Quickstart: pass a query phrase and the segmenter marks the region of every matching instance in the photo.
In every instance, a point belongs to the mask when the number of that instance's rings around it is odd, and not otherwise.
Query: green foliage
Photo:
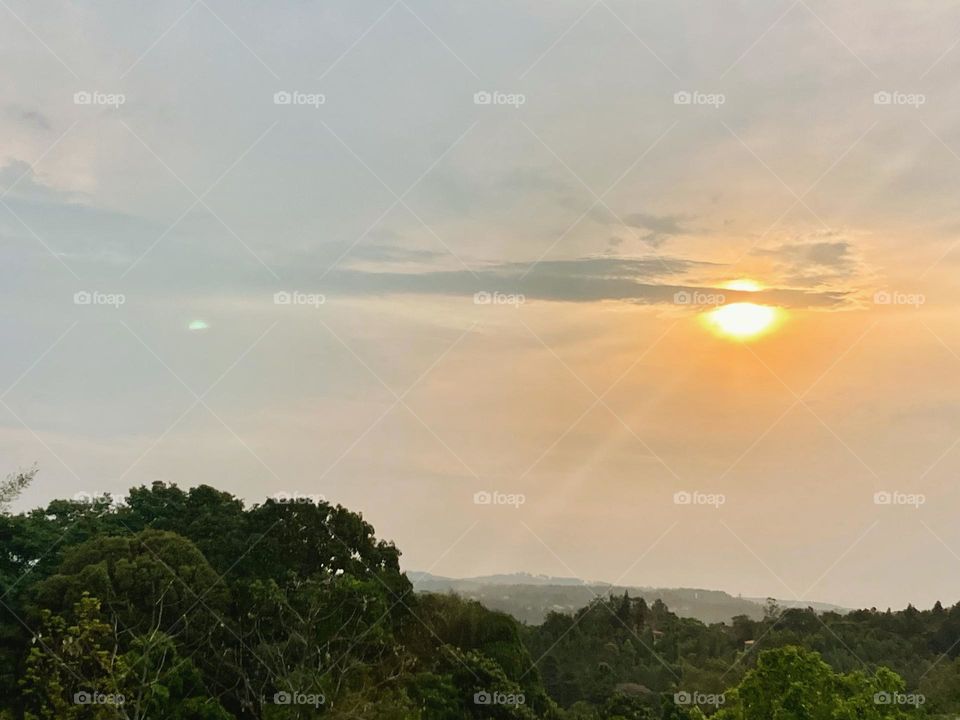
[[[422,720],[444,720],[448,718],[463,717],[464,711],[464,702],[462,693],[455,685],[451,675],[441,675],[431,672],[422,672],[413,676],[408,683],[409,692],[421,714]]]
[[[24,676],[20,683],[23,690],[26,720],[68,720],[90,716],[90,709],[76,701],[86,693],[115,698],[121,693],[113,679],[117,657],[108,650],[112,628],[100,618],[100,601],[84,595],[74,608],[76,623],[70,626],[63,618],[45,610],[41,613],[41,629],[35,636],[27,657]],[[104,702],[93,708],[93,718],[113,717],[115,710]]]
[[[864,675],[873,685],[890,679],[885,673],[894,673],[904,690],[878,690],[874,692],[900,692],[909,702],[876,707],[873,702],[857,710],[857,717],[896,716],[896,712],[951,718],[960,708],[960,666],[954,664],[960,645],[960,606],[919,611],[911,607],[899,612],[857,611],[846,615],[832,612],[817,614],[808,609],[781,609],[771,602],[762,621],[739,616],[730,624],[705,625],[695,620],[679,618],[660,605],[642,606],[639,600],[617,596],[597,599],[572,616],[551,614],[541,626],[524,629],[524,642],[538,662],[547,691],[563,708],[583,714],[585,702],[601,718],[608,699],[624,689],[642,687],[651,692],[639,697],[660,717],[686,717],[696,709],[688,706],[678,707],[662,700],[681,690],[717,695],[734,687],[754,668],[762,651],[797,645],[816,652],[832,671],[843,674],[849,684]],[[702,710],[709,715],[715,709],[706,705]]]
[[[846,674],[836,673],[817,654],[798,647],[786,647],[761,653],[755,668],[748,672],[739,686],[727,695],[728,704],[715,715],[715,720],[871,720],[909,717],[901,708],[876,702],[878,695],[892,695],[904,691],[903,681],[889,670],[881,669],[871,676],[861,672]]]
[[[156,631],[149,637],[137,637],[128,652],[121,652],[115,626],[105,622],[100,601],[84,594],[72,610],[73,624],[47,610],[42,611],[41,627],[29,652],[21,685],[25,702],[25,720],[41,720],[163,717],[172,720],[229,720],[231,716],[214,700],[208,696],[201,675],[190,660],[180,658],[176,645],[169,636]]]
[[[147,529],[133,536],[96,538],[71,548],[65,555],[58,572],[36,586],[36,601],[40,606],[63,612],[74,605],[85,592],[100,598],[118,622],[120,634],[140,635],[184,626],[188,631],[199,626],[204,631],[216,624],[216,615],[223,612],[228,602],[228,592],[204,557],[189,540],[174,533]]]
[[[0,719],[81,720],[122,717],[185,720],[367,718],[389,720],[505,717],[523,719],[557,717],[555,706],[544,690],[514,619],[456,598],[419,598],[399,568],[399,553],[392,544],[377,540],[370,525],[358,515],[326,503],[268,501],[248,508],[231,495],[203,486],[186,490],[158,482],[151,487],[134,488],[124,504],[100,497],[87,502],[54,500],[46,508],[18,515],[0,515],[0,575],[6,600],[0,610]],[[487,706],[473,702],[479,691],[524,697],[523,704]],[[124,705],[75,703],[75,693],[124,698]]]
[[[550,695],[565,707],[584,699],[601,709],[616,696],[642,695],[638,700],[630,699],[629,703],[657,711],[658,704],[655,693],[672,687],[679,680],[681,671],[675,660],[688,635],[704,628],[699,622],[680,619],[659,602],[648,607],[644,600],[623,595],[596,599],[571,617],[551,613],[540,628],[528,631],[526,641],[533,657],[541,658],[544,682]]]
[[[952,660],[944,659],[932,666],[920,682],[919,691],[927,699],[926,708],[929,713],[939,715],[960,716],[960,659],[956,658]]]
[[[597,598],[572,615],[551,613],[540,626],[519,625],[512,617],[452,595],[417,595],[400,568],[398,549],[379,539],[360,515],[324,502],[279,502],[273,499],[248,508],[234,496],[203,485],[185,491],[172,484],[134,488],[122,504],[105,497],[83,502],[57,499],[45,508],[15,515],[0,512],[0,720],[95,720],[119,718],[186,720],[297,720],[316,717],[350,720],[704,720],[873,720],[916,716],[947,717],[960,711],[960,606],[898,612],[866,610],[843,615],[769,606],[762,620],[739,616],[730,625],[706,624],[674,615],[661,600],[650,604],[626,594]],[[78,692],[124,697],[124,705],[75,703]],[[6,497],[26,482],[26,477],[0,488],[0,509]],[[920,707],[901,702],[920,691],[927,701]],[[704,695],[726,699],[718,707],[698,700]]]

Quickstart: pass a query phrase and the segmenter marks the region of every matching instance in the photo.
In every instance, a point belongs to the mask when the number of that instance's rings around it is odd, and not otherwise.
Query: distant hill
[[[454,579],[431,575],[427,573],[408,573],[408,577],[414,582],[418,576],[441,582],[476,583],[482,585],[529,585],[542,586],[546,585],[569,586],[585,586],[585,582],[579,578],[538,575],[520,572],[507,574],[497,574],[465,579]]]
[[[723,591],[691,588],[661,588],[618,586],[602,583],[589,583],[578,578],[554,577],[524,573],[501,574],[469,578],[449,578],[411,570],[407,575],[418,592],[446,593],[451,592],[465,598],[476,600],[488,608],[505,612],[527,624],[540,624],[549,611],[573,613],[595,597],[613,594],[622,595],[626,590],[633,597],[642,597],[649,604],[659,599],[681,617],[695,618],[705,623],[730,622],[734,616],[745,615],[757,621],[763,618],[766,599],[733,596]],[[823,603],[776,600],[781,607],[810,607],[819,612],[829,611],[848,612],[842,607]]]

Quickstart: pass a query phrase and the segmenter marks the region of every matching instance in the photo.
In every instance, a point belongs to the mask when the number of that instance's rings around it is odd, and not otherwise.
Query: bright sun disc
[[[756,336],[771,328],[778,316],[777,308],[752,303],[742,302],[721,306],[707,314],[707,321],[722,334],[737,338],[745,339]]]

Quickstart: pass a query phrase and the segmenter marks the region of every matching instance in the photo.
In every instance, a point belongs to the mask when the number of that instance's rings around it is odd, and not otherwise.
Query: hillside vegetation
[[[133,488],[122,504],[104,498],[53,501],[45,508],[18,514],[0,511],[0,717],[4,720],[207,720],[345,718],[446,720],[511,718],[597,720],[716,717],[720,720],[865,719],[949,714],[960,710],[959,607],[898,612],[857,611],[846,615],[770,608],[764,618],[737,617],[730,624],[710,624],[677,616],[663,603],[625,595],[595,599],[574,613],[550,613],[541,625],[523,625],[508,615],[451,594],[417,594],[399,567],[399,552],[356,513],[324,502],[267,500],[249,507],[231,495],[203,485],[184,491],[173,484]]]
[[[723,591],[693,588],[658,588],[634,587],[585,582],[575,578],[556,578],[519,573],[468,578],[448,578],[421,572],[407,572],[417,591],[438,592],[453,592],[462,597],[479,601],[487,607],[505,612],[527,624],[541,624],[550,612],[574,612],[598,596],[621,595],[626,591],[631,597],[642,598],[648,604],[660,600],[679,616],[693,618],[708,624],[720,622],[728,623],[741,614],[757,621],[764,617],[766,600],[737,597]],[[821,603],[808,603],[817,611],[843,611],[839,607]],[[805,608],[807,604],[776,601],[786,607],[798,604]]]

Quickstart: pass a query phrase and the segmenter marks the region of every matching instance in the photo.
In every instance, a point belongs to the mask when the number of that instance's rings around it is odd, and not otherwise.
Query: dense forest
[[[164,482],[132,489],[122,503],[103,497],[53,501],[46,507],[14,515],[7,506],[33,474],[15,475],[0,487],[0,720],[200,720],[325,718],[422,719],[680,720],[710,716],[718,720],[839,720],[954,716],[960,709],[960,606],[896,612],[865,610],[843,615],[769,606],[764,619],[736,618],[731,624],[706,624],[674,615],[665,604],[622,595],[599,597],[573,615],[553,613],[535,627],[451,594],[417,593],[399,566],[399,549],[379,539],[361,516],[342,507],[303,498],[270,499],[249,507],[233,496],[203,484],[186,491]]]

